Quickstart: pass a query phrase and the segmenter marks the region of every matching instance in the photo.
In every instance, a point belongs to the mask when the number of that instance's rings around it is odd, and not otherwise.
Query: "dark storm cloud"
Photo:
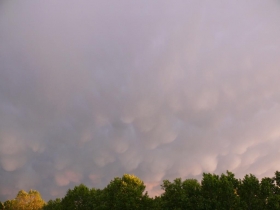
[[[53,1],[42,2],[31,1],[0,1],[0,191],[0,200],[14,197],[19,189],[38,189],[45,199],[63,196],[68,189],[82,182],[91,187],[103,188],[114,177],[131,172],[144,180],[151,195],[159,193],[159,185],[163,179],[198,177],[204,172],[221,173],[228,169],[241,176],[249,172],[259,176],[270,175],[279,168],[280,107],[279,62],[280,48],[280,4],[276,1],[174,1],[137,1]]]

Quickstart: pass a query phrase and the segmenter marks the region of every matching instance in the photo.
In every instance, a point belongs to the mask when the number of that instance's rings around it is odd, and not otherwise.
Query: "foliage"
[[[240,181],[240,184],[238,189],[238,193],[240,196],[241,204],[242,208],[247,209],[252,209],[256,210],[259,209],[263,209],[262,203],[260,197],[260,185],[259,181],[254,175],[250,174],[251,175],[246,175],[243,180]]]
[[[61,209],[64,210],[76,210],[76,209],[90,210],[91,208],[91,194],[89,188],[82,184],[78,185],[80,186],[73,187],[75,188],[73,190],[69,189],[65,197],[62,199],[61,204]]]
[[[54,199],[56,200],[50,200],[47,202],[48,203],[44,205],[43,210],[62,210],[61,201],[61,199],[59,198]]]
[[[7,210],[7,209],[10,210],[41,210],[45,203],[41,196],[39,192],[35,190],[31,190],[27,193],[26,191],[22,190],[20,190],[17,195],[15,199],[12,200],[8,200],[4,202],[4,209]]]
[[[4,209],[7,210],[11,210],[16,209],[16,200],[12,199],[14,200],[8,200],[4,202]]]
[[[227,172],[227,173],[220,176],[213,174],[203,174],[202,185],[202,194],[204,201],[203,203],[205,204],[204,208],[207,209],[219,209],[223,210],[230,209],[236,209],[239,204],[239,199],[236,193],[236,189],[238,188],[238,181],[234,176],[234,174],[228,171]]]
[[[201,183],[194,179],[187,179],[183,181],[181,178],[174,179],[172,183],[168,180],[164,180],[161,186],[164,191],[161,195],[154,198],[149,197],[145,189],[144,182],[137,177],[133,175],[126,174],[121,177],[116,177],[103,189],[90,189],[86,186],[82,184],[68,190],[65,196],[61,199],[49,200],[46,204],[42,199],[39,192],[31,189],[28,193],[22,190],[19,191],[15,199],[5,201],[4,203],[0,203],[0,210],[37,210],[41,209],[46,210],[90,210],[128,210],[132,209],[147,210],[181,210],[185,209],[200,210],[210,210],[214,209],[225,210],[280,210],[280,172],[276,171],[274,177],[265,177],[260,180],[255,176],[251,174],[247,175],[242,179],[236,179],[232,172],[227,171],[225,174],[218,175],[204,172]]]
[[[162,194],[161,198],[162,200],[161,204],[163,209],[174,209],[178,210],[187,209],[194,209],[192,210],[200,209],[202,204],[201,201],[201,186],[197,181],[197,180],[192,179],[188,179],[182,182],[181,178],[178,178],[173,181],[173,183],[167,180],[164,180],[162,185],[161,186],[164,191],[166,191]]]
[[[104,199],[105,208],[108,209],[124,210],[137,209],[144,209],[145,207],[145,202],[148,202],[148,197],[146,193],[144,194],[143,195],[145,188],[144,182],[134,175],[124,174],[122,178],[117,177],[112,181],[109,184],[104,190],[104,195],[105,201]]]

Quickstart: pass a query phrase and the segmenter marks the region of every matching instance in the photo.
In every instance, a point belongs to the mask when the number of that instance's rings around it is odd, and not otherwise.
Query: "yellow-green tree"
[[[20,190],[17,195],[15,199],[12,200],[8,200],[4,202],[4,209],[7,210],[41,210],[45,203],[41,196],[39,192],[35,190],[31,190],[27,193],[26,191],[22,190]]]

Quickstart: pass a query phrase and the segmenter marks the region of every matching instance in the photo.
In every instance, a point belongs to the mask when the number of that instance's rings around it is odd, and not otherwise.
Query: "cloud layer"
[[[241,177],[248,173],[252,173],[260,177],[272,175],[276,170],[280,170],[280,130],[280,59],[280,5],[278,1],[197,1],[117,1],[59,1],[51,0],[44,2],[31,0],[19,2],[0,1],[0,187],[0,200],[14,198],[19,189],[35,189],[40,191],[45,200],[63,196],[68,189],[82,182],[90,187],[103,188],[112,178],[130,172],[143,179],[151,196],[160,192],[159,184],[165,179],[199,177],[204,172],[220,173],[230,170]]]

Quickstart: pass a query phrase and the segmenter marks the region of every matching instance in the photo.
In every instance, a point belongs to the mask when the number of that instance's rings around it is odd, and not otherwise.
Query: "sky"
[[[58,197],[63,197],[68,189],[83,183],[91,188],[103,188],[115,177],[121,177],[124,173],[134,174],[144,181],[148,193],[152,196],[161,194],[160,185],[164,179],[172,180],[178,177],[200,179],[203,172],[220,174],[230,170],[240,179],[250,172],[260,178],[273,175],[280,167],[280,0],[249,0],[243,1],[221,0],[212,1],[200,0],[144,0],[138,1],[122,0],[116,1],[88,0],[8,1],[0,0],[0,201],[14,198],[19,190],[37,189],[46,201]]]

